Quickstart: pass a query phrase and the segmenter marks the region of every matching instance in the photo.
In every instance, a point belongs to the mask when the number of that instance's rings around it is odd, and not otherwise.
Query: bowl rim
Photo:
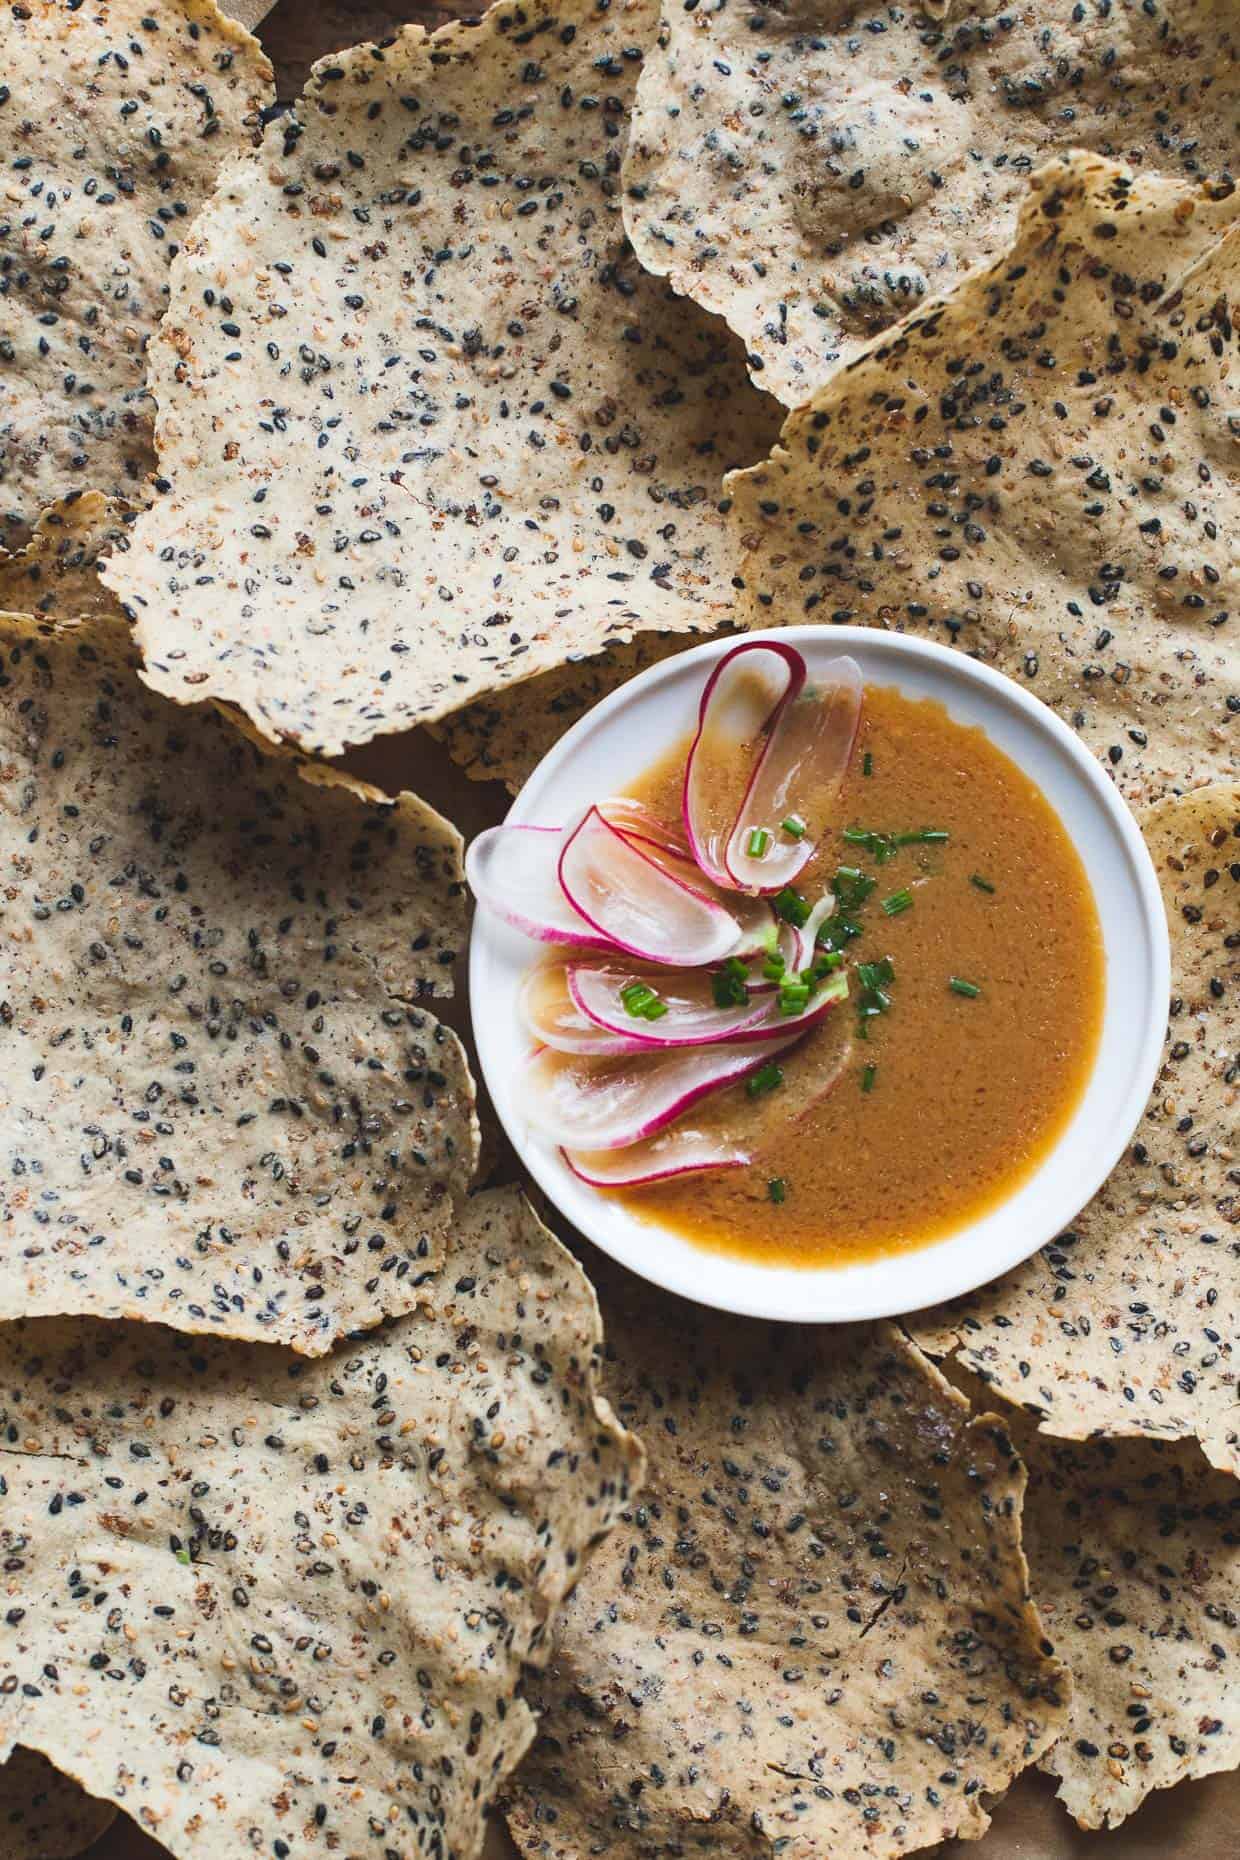
[[[503,824],[540,824],[538,798],[585,742],[660,686],[698,665],[704,669],[738,644],[774,639],[799,646],[827,644],[833,654],[921,661],[981,690],[1050,740],[1089,788],[1132,875],[1143,930],[1148,946],[1150,986],[1141,1007],[1145,1018],[1138,1057],[1118,1098],[1107,1101],[1108,1128],[1124,1135],[1098,1147],[1089,1168],[1074,1175],[1071,1208],[1064,1202],[1053,1221],[1030,1223],[1032,1237],[995,1252],[981,1264],[945,1272],[935,1286],[933,1304],[964,1295],[1001,1277],[1050,1242],[1092,1199],[1124,1154],[1152,1093],[1164,1052],[1171,983],[1170,942],[1165,908],[1154,865],[1136,820],[1102,765],[1055,711],[1004,673],[955,649],[915,636],[869,627],[818,625],[763,629],[714,637],[645,668],[584,712],[541,759],[512,802]],[[569,1173],[555,1149],[540,1142],[508,1111],[495,1012],[480,1015],[485,966],[495,953],[500,928],[485,912],[476,909],[471,929],[468,968],[471,1023],[480,1069],[498,1119],[521,1164],[556,1209],[590,1242],[646,1280],[709,1308],[776,1321],[834,1323],[898,1316],[927,1306],[900,1293],[901,1267],[953,1246],[975,1223],[926,1243],[848,1264],[803,1267],[720,1253],[675,1235],[699,1263],[696,1272],[670,1267],[658,1239],[671,1233],[622,1209],[623,1245],[589,1219],[591,1204],[619,1205]],[[1018,1193],[1049,1171],[1084,1107],[1103,1052],[1109,1022],[1116,1012],[1132,1013],[1132,1001],[1117,1002],[1108,986],[1097,1055],[1075,1111],[1040,1164],[979,1220],[1000,1213]],[[888,1270],[891,1294],[830,1301],[808,1297],[814,1286],[828,1287],[867,1268]],[[711,1263],[724,1261],[753,1291],[739,1295],[712,1284]],[[792,1299],[774,1295],[775,1282],[792,1278],[808,1296]],[[1097,904],[1089,861],[1073,833]],[[1036,783],[1036,775],[1005,748],[1004,752]],[[1062,822],[1065,815],[1046,797]]]

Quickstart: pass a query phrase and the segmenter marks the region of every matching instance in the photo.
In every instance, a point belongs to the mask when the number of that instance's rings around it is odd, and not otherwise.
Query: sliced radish
[[[799,973],[811,965],[815,957],[817,933],[821,926],[835,911],[835,895],[827,892],[813,908],[804,925],[798,927],[786,922],[781,922],[777,947],[785,960],[785,971]]]
[[[610,1059],[597,1059],[544,1049],[528,1063],[521,1081],[521,1099],[532,1127],[554,1142],[571,1149],[612,1150],[649,1138],[686,1112],[702,1098],[759,1070],[781,1046],[720,1044]]]
[[[559,883],[558,866],[564,838],[561,829],[519,825],[503,825],[486,830],[469,845],[465,866],[467,880],[477,902],[526,935],[538,941],[614,952],[615,944],[580,916],[565,896]]]
[[[853,1041],[849,1017],[842,1014],[781,1060],[786,1079],[779,1091],[753,1098],[739,1090],[727,1090],[709,1098],[671,1126],[644,1140],[618,1150],[562,1150],[565,1163],[581,1180],[599,1188],[637,1186],[687,1174],[750,1165],[761,1157],[781,1134],[804,1119],[835,1087],[851,1060]],[[788,1096],[795,1093],[796,1110],[789,1116]]]
[[[571,1173],[591,1186],[602,1188],[644,1185],[687,1174],[745,1166],[750,1159],[741,1146],[696,1127],[691,1119],[674,1125],[645,1141],[615,1151],[560,1151]]]
[[[863,680],[859,666],[851,658],[834,659],[825,678],[790,692],[760,754],[725,854],[725,863],[734,883],[747,890],[771,892],[791,883],[808,862],[825,831],[831,826],[833,812],[853,748],[861,714]],[[761,857],[750,852],[754,831],[772,835]],[[785,823],[795,822],[795,834]]]
[[[598,807],[591,807],[563,843],[558,866],[559,884],[569,905],[596,935],[639,959],[679,967],[695,967],[724,959],[741,943],[741,928],[736,918],[718,901],[674,873],[667,857],[656,858],[634,839],[628,838]]]
[[[804,658],[796,649],[783,643],[743,642],[724,655],[713,669],[701,696],[697,731],[686,762],[682,793],[682,814],[689,843],[702,870],[721,887],[734,884],[726,856],[748,790],[762,738],[769,739],[789,698],[801,690],[807,673]]]
[[[710,1045],[725,1041],[742,1043],[788,1039],[817,1021],[847,990],[847,981],[835,977],[812,995],[808,1005],[794,1016],[780,1014],[778,993],[774,984],[752,994],[742,1006],[719,1007],[714,1000],[712,975],[707,971],[669,976],[617,964],[599,965],[570,964],[567,969],[568,990],[573,1003],[587,1021],[615,1036],[637,1038],[651,1051]],[[629,1015],[623,1003],[623,991],[635,982],[654,987],[666,1011],[653,1021]]]
[[[860,716],[863,682],[859,667],[848,657],[833,661],[824,679],[809,683],[803,655],[784,642],[742,642],[718,662],[703,691],[697,731],[686,762],[681,808],[690,844],[701,867],[717,884],[760,894],[774,893],[793,881],[808,862],[826,829],[849,761]]]
[[[519,1009],[525,1028],[539,1044],[560,1051],[600,1057],[613,1057],[651,1050],[648,1041],[629,1034],[619,1035],[611,1032],[587,1018],[573,1000],[568,988],[568,971],[562,963],[537,966],[527,977],[520,994]]]

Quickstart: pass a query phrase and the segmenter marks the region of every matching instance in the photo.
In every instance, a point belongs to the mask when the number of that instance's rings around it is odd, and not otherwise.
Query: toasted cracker
[[[1234,175],[1240,110],[1240,34],[1230,0],[1111,0],[1048,12],[962,4],[859,12],[848,5],[709,0],[703,5],[669,4],[639,84],[624,177],[626,223],[642,263],[731,324],[747,346],[755,380],[789,407],[800,405],[869,339],[1009,245],[1030,168],[1070,149],[1093,150],[1182,181]]]
[[[117,1816],[113,1804],[97,1801],[60,1773],[40,1753],[18,1747],[0,1768],[0,1851],[6,1860],[67,1860],[93,1845]]]
[[[321,63],[294,115],[272,124],[260,154],[228,171],[177,268],[172,305],[152,354],[161,469],[173,486],[134,527],[130,551],[105,565],[104,578],[134,613],[154,685],[180,700],[216,695],[238,705],[265,734],[329,754],[417,723],[645,628],[711,628],[731,610],[719,501],[723,470],[752,457],[756,395],[727,329],[644,274],[627,251],[619,208],[619,164],[640,57],[656,26],[655,1],[564,0],[528,9],[499,4],[475,27],[456,21],[428,38],[418,27]]]
[[[339,775],[261,753],[211,707],[176,707],[141,684],[127,627],[102,619],[60,630],[12,616],[0,621],[3,904],[5,1065],[0,1080],[0,1151],[3,1173],[0,1317],[73,1312],[157,1319],[182,1329],[282,1340],[313,1355],[345,1333],[413,1304],[419,1278],[434,1265],[454,1194],[469,1186],[476,1152],[473,1085],[460,1041],[431,1012],[447,992],[466,921],[458,834],[412,794],[392,801]]]
[[[1141,823],[1163,886],[1172,938],[1173,976],[1168,1045],[1155,1091],[1128,1153],[1075,1223],[1014,1272],[952,1305],[909,1319],[910,1331],[936,1355],[952,1352],[993,1390],[1025,1409],[1047,1433],[1078,1440],[1101,1434],[1198,1439],[1211,1464],[1240,1475],[1240,1242],[1237,1238],[1236,1158],[1240,1151],[1236,1005],[1240,980],[1240,783],[1210,786],[1150,808]]]
[[[1004,1426],[1028,1470],[1022,1528],[1032,1594],[1056,1651],[1072,1671],[1068,1722],[1061,1738],[1040,1758],[1040,1766],[1060,1779],[1059,1798],[1083,1828],[1117,1827],[1154,1791],[1240,1765],[1240,1487],[1231,1475],[1209,1468],[1193,1442],[1144,1439],[1062,1442],[1038,1432],[1033,1417],[1006,1410]],[[945,1365],[948,1376],[977,1409],[990,1405],[990,1390],[954,1358]]]
[[[208,0],[167,0],[157,9],[144,0],[39,0],[6,11],[0,117],[8,158],[0,243],[0,548],[15,549],[28,539],[42,511],[70,494],[93,488],[120,499],[141,500],[154,463],[152,402],[147,386],[147,345],[167,304],[169,266],[227,157],[252,142],[273,95],[271,67],[256,40]]]
[[[748,624],[849,621],[922,634],[986,660],[1054,707],[1109,763],[1122,790],[1135,801],[1235,772],[1232,720],[1240,703],[1237,447],[1230,412],[1237,334],[1229,303],[1240,280],[1240,195],[1133,174],[1095,156],[1052,162],[1032,177],[1015,239],[1003,257],[873,344],[788,420],[771,461],[729,479],[747,589],[741,608]]]
[[[19,1739],[130,1815],[177,1857],[289,1850],[472,1856],[481,1845],[484,1804],[532,1738],[533,1715],[518,1693],[524,1662],[543,1660],[548,1622],[627,1495],[641,1455],[596,1396],[599,1312],[585,1275],[514,1191],[498,1191],[461,1208],[442,1276],[423,1290],[425,1307],[313,1364],[280,1349],[88,1319],[27,1321],[0,1329],[0,1386],[10,1449],[2,1456],[8,1611],[0,1642],[0,1755]]]
[[[71,620],[93,616],[118,616],[118,602],[99,580],[98,564],[126,535],[134,514],[127,504],[92,490],[72,495],[42,511],[28,541],[18,550],[0,556],[0,612],[31,613],[42,619]]]
[[[543,1720],[506,1812],[520,1851],[531,1860],[679,1853],[897,1856],[954,1834],[981,1835],[992,1799],[1054,1740],[1065,1720],[1065,1674],[1046,1649],[1029,1595],[1019,1534],[1023,1470],[993,1417],[973,1420],[966,1404],[890,1326],[805,1329],[740,1321],[637,1287],[609,1271],[602,1277],[611,1397],[622,1420],[641,1431],[650,1458],[646,1488],[569,1602],[547,1672],[530,1691]]]

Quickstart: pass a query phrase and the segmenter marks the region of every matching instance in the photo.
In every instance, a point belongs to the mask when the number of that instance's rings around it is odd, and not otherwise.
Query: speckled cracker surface
[[[147,390],[147,344],[167,304],[169,265],[226,158],[250,143],[273,96],[270,64],[253,38],[206,0],[31,0],[6,9],[0,33],[0,126],[4,173],[0,233],[0,547],[14,549],[28,537],[42,510],[74,491],[93,490],[140,501],[154,463],[152,401]]]
[[[967,1405],[890,1326],[806,1329],[739,1321],[639,1288],[608,1271],[602,1279],[610,1396],[621,1418],[641,1432],[650,1458],[646,1487],[569,1602],[545,1676],[531,1685],[531,1701],[544,1715],[508,1808],[508,1825],[527,1860],[676,1853],[751,1856],[863,1852],[876,1860],[909,1852],[955,1833],[977,1837],[988,1825],[987,1803],[1051,1743],[1065,1722],[1066,1676],[1046,1648],[1028,1594],[1019,1530],[1023,1471],[993,1418],[971,1419]]]
[[[451,1217],[451,1195],[469,1186],[477,1147],[472,1082],[460,1042],[433,1014],[463,937],[465,917],[459,835],[412,794],[388,801],[334,773],[263,754],[210,706],[176,707],[141,684],[127,627],[114,619],[63,629],[0,617],[0,943],[4,952],[0,1034],[0,1317],[75,1312],[163,1321],[180,1329],[275,1339],[314,1355],[345,1333],[411,1307]]]
[[[653,0],[612,5],[569,0],[526,10],[500,4],[476,27],[454,22],[428,39],[417,29],[321,63],[295,114],[271,125],[259,156],[232,166],[178,263],[170,312],[152,353],[161,470],[173,486],[135,526],[130,551],[107,564],[105,577],[135,615],[153,684],[178,699],[216,695],[240,706],[263,732],[326,753],[447,714],[465,702],[644,628],[711,627],[731,609],[718,501],[723,470],[752,459],[754,407],[739,347],[726,329],[641,272],[626,250],[619,204],[619,167],[636,73],[657,21]]]
[[[749,624],[850,621],[923,634],[994,664],[1052,706],[1112,765],[1117,783],[1133,801],[1235,773],[1234,716],[1240,705],[1240,512],[1234,403],[1237,332],[1230,305],[1240,280],[1240,194],[1143,177],[1091,155],[1052,162],[1032,177],[1014,242],[1003,256],[873,344],[788,420],[771,461],[729,479]]]
[[[1240,1475],[1240,1241],[1237,1237],[1236,1157],[1240,1152],[1240,1083],[1237,1072],[1237,994],[1240,989],[1240,783],[1212,785],[1148,809],[1141,823],[1164,890],[1172,939],[1173,975],[1168,1045],[1152,1098],[1126,1157],[1072,1226],[1013,1273],[954,1304],[907,1320],[914,1335],[935,1353],[957,1352],[961,1363],[1003,1396],[1026,1409],[1051,1434],[1081,1439],[1097,1434],[1197,1438],[1212,1464]]]
[[[871,336],[953,283],[967,268],[1001,253],[1012,235],[1027,173],[1054,153],[1087,148],[1184,180],[1234,175],[1240,121],[1240,32],[1230,0],[1069,0],[1029,10],[993,4],[860,9],[842,0],[795,0],[773,6],[754,0],[671,1],[640,81],[624,174],[626,223],[642,263],[728,322],[744,339],[756,380],[788,406],[798,406]]]
[[[1240,1487],[1231,1476],[1209,1469],[1194,1446],[1152,1442],[1053,1443],[1022,1429],[1021,1440],[1030,1470],[1025,1533],[1033,1593],[1058,1652],[1071,1667],[1074,1683],[1068,1731],[1041,1761],[1060,1780],[1059,1797],[1078,1822],[1087,1827],[1116,1826],[1153,1790],[1240,1765]]]
[[[0,1767],[0,1849],[6,1860],[68,1860],[93,1844],[117,1817],[114,1805],[91,1798],[35,1751],[17,1748]]]
[[[96,491],[66,498],[42,511],[28,541],[19,549],[0,557],[0,612],[31,613],[42,619],[71,620],[92,616],[118,616],[118,602],[99,580],[98,561],[125,539],[133,513],[121,500],[111,499]]]
[[[464,1860],[480,1847],[484,1804],[531,1739],[533,1716],[517,1694],[524,1659],[542,1660],[548,1621],[627,1495],[638,1452],[596,1398],[597,1307],[585,1276],[512,1190],[464,1206],[442,1275],[423,1291],[428,1306],[314,1364],[274,1348],[178,1335],[160,1327],[42,1319],[0,1329],[7,1610],[0,1634],[0,1752],[19,1739],[123,1809],[179,1859],[284,1851],[357,1860],[392,1851]]]

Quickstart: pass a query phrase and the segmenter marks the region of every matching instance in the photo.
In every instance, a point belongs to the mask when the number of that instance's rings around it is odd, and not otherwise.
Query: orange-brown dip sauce
[[[838,866],[858,867],[878,881],[856,916],[864,928],[844,956],[853,992],[805,1042],[853,1036],[851,1059],[831,1095],[798,1121],[797,1077],[805,1047],[780,1055],[789,1120],[772,1146],[753,1165],[620,1192],[627,1205],[709,1248],[782,1264],[823,1265],[913,1248],[949,1233],[1010,1195],[1051,1148],[1078,1103],[1095,1058],[1104,1002],[1104,961],[1096,908],[1081,861],[1065,828],[1034,784],[979,730],[957,726],[938,703],[908,700],[893,689],[867,686],[859,735],[839,808],[840,826],[894,833],[928,827],[948,830],[947,843],[903,847],[884,862],[838,836],[819,850],[796,886],[812,904],[830,887]],[[889,1011],[867,1022],[868,1038],[857,1038],[858,964],[888,956],[895,962]],[[678,818],[686,742],[630,789],[669,820]],[[881,901],[908,886],[914,906],[889,919]],[[953,976],[978,986],[976,999],[951,991]]]

